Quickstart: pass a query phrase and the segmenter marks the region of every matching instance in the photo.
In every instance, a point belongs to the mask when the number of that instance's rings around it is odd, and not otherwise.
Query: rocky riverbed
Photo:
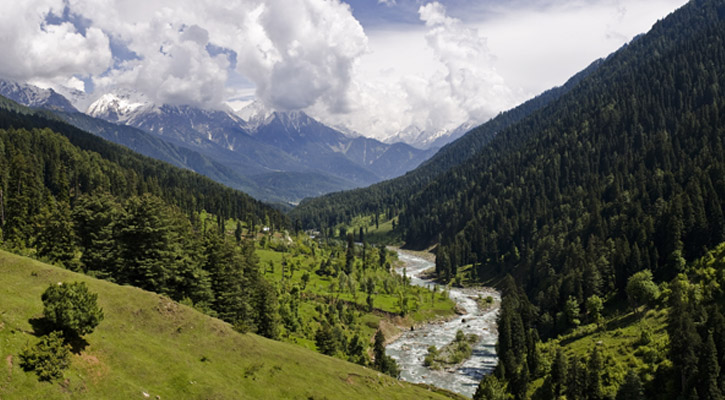
[[[405,381],[428,384],[447,389],[470,397],[474,394],[478,383],[485,374],[491,373],[497,362],[495,347],[497,338],[496,319],[500,302],[500,294],[492,288],[455,288],[451,287],[448,294],[457,304],[461,314],[448,321],[441,321],[419,326],[411,331],[406,331],[386,347],[386,353],[396,360],[401,370],[400,378]],[[455,366],[441,370],[431,370],[424,366],[423,362],[429,347],[433,345],[440,348],[453,341],[458,330],[462,330],[464,334],[476,334],[481,340],[474,346],[471,358]],[[398,251],[399,259],[405,264],[397,269],[398,273],[403,274],[403,269],[414,285],[432,287],[436,284],[432,281],[421,277],[424,271],[434,267],[434,263],[403,251]],[[490,296],[495,300],[489,305],[478,301]]]

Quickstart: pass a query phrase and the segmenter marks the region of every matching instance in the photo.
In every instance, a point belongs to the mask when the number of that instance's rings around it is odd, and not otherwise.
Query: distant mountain
[[[420,149],[438,149],[449,143],[453,142],[480,124],[474,121],[464,122],[464,123],[453,129],[445,129],[434,132],[427,131],[420,128],[416,124],[411,125],[389,138],[385,139],[385,142],[392,143],[403,142]]]
[[[304,163],[305,165],[335,174],[340,177],[356,182],[368,184],[400,175],[414,168],[434,153],[433,151],[423,151],[403,143],[387,144],[374,139],[359,137],[352,138],[315,120],[302,112],[285,112],[262,113],[266,118],[251,117],[247,130],[258,140],[281,149]]]
[[[289,214],[307,227],[317,227],[328,224],[347,223],[356,215],[369,215],[384,212],[391,216],[395,215],[403,209],[409,200],[438,177],[451,169],[465,163],[484,148],[501,131],[521,121],[555,101],[578,85],[580,81],[598,69],[604,60],[598,60],[571,78],[562,86],[553,88],[518,106],[463,134],[466,124],[453,131],[448,138],[452,139],[456,135],[463,135],[443,147],[416,168],[401,176],[371,186],[367,188],[335,193],[304,201]],[[445,140],[440,137],[436,140]]]
[[[160,136],[165,140],[200,152],[230,167],[256,184],[260,198],[275,201],[297,202],[303,198],[356,187],[365,186],[405,173],[431,156],[435,152],[420,150],[404,144],[388,144],[362,137],[352,138],[315,120],[302,112],[278,112],[269,110],[256,102],[234,114],[231,110],[204,110],[189,106],[156,105],[133,93],[103,95],[87,109],[89,115],[111,122],[135,127]]]
[[[473,122],[465,122],[456,128],[452,130],[443,132],[442,134],[436,137],[430,137],[425,144],[424,148],[440,148],[456,140],[464,135],[473,129],[480,124]]]
[[[128,91],[104,94],[90,104],[88,95],[72,89],[63,91],[74,103],[52,89],[42,89],[32,85],[0,80],[0,94],[29,107],[53,111],[62,119],[80,128],[149,156],[198,172],[231,187],[244,191],[260,199],[272,202],[295,203],[306,197],[315,197],[326,193],[361,187],[404,174],[434,154],[434,150],[420,150],[403,143],[389,144],[363,137],[350,137],[315,120],[302,112],[275,112],[256,102],[236,113],[231,110],[206,110],[184,105],[156,105],[139,93]],[[81,114],[73,104],[88,105],[86,114]]]
[[[34,108],[42,108],[55,111],[72,112],[79,112],[64,96],[59,94],[52,89],[43,89],[33,85],[5,80],[0,80],[0,95],[24,105]]]

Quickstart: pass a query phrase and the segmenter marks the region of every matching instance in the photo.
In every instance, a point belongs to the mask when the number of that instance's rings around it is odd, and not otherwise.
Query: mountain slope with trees
[[[632,307],[634,320],[642,317],[639,311],[660,301],[669,302],[669,349],[651,348],[642,357],[650,372],[608,368],[604,342],[590,350],[585,359],[577,359],[565,385],[577,389],[566,397],[593,399],[612,398],[623,391],[625,397],[722,399],[722,351],[717,348],[721,336],[721,266],[709,271],[711,289],[689,287],[678,274],[686,271],[686,266],[725,240],[725,135],[723,91],[725,83],[725,2],[704,0],[690,2],[612,56],[569,93],[499,134],[469,162],[447,171],[414,197],[400,216],[397,228],[407,243],[423,247],[438,242],[436,269],[440,279],[497,282],[504,290],[497,353],[501,357],[495,378],[486,379],[485,386],[492,391],[497,378],[514,398],[557,398],[562,370],[540,357],[538,342],[569,333],[597,309],[609,318]],[[531,384],[540,378],[554,384],[553,392],[540,391]],[[706,291],[717,292],[711,300]]]
[[[42,186],[46,186],[52,196],[66,199],[73,195],[98,190],[108,191],[114,195],[125,197],[136,194],[151,193],[161,197],[170,204],[179,207],[188,214],[205,210],[216,215],[260,222],[267,217],[277,226],[284,226],[289,223],[282,214],[238,191],[231,189],[193,172],[174,167],[163,162],[139,155],[125,148],[108,142],[64,122],[54,115],[43,111],[34,111],[0,96],[0,128],[6,133],[15,130],[33,131],[36,139],[32,140],[30,134],[19,133],[15,136],[18,143],[12,147],[6,144],[2,150],[0,182],[6,194],[3,203],[7,208],[7,202],[12,193],[7,186],[11,175],[21,173],[18,169],[10,168],[12,158],[20,158],[17,153],[23,153],[23,163],[35,162],[26,166],[32,170],[28,172],[37,182],[37,190],[43,193]],[[50,150],[30,147],[46,145],[44,138],[55,147]],[[66,158],[57,158],[66,152],[74,155]],[[32,186],[35,182],[24,181],[23,184]],[[80,164],[71,165],[74,160]]]
[[[461,138],[445,146],[415,169],[400,177],[379,183],[366,188],[328,194],[320,197],[305,200],[290,212],[290,217],[300,221],[301,226],[314,228],[329,227],[349,223],[354,217],[383,214],[389,219],[395,216],[406,207],[410,198],[423,189],[438,176],[454,167],[465,163],[479,151],[486,146],[497,133],[525,118],[571,90],[580,81],[598,68],[603,60],[598,60],[559,87],[551,89],[513,109],[502,113],[485,124],[473,129]]]
[[[322,399],[326,398],[367,399],[435,399],[460,398],[455,395],[403,383],[371,369],[319,354],[301,347],[266,339],[250,333],[242,334],[234,330],[231,325],[205,315],[162,296],[131,287],[118,285],[0,251],[0,336],[3,373],[0,379],[0,396],[5,399],[41,398],[46,399],[87,398],[122,399],[134,398],[191,399],[288,398]],[[43,312],[41,295],[48,286],[60,282],[83,281],[91,292],[98,293],[98,303],[105,315],[103,322],[91,333],[86,335],[87,345],[71,354],[69,368],[58,383],[40,382],[32,372],[23,372],[18,355],[27,344],[37,342],[37,325],[32,325]]]
[[[692,1],[614,54],[567,93],[501,131],[466,162],[447,170],[408,198],[401,199],[396,230],[409,246],[424,248],[437,243],[436,272],[442,281],[490,282],[505,292],[499,322],[498,366],[496,376],[483,381],[481,393],[506,391],[515,398],[559,398],[564,386],[573,388],[566,398],[602,399],[615,397],[619,390],[624,397],[721,399],[723,353],[716,343],[721,342],[721,266],[708,271],[710,286],[689,287],[680,275],[692,263],[725,240],[725,103],[725,2],[712,0]],[[640,369],[621,363],[612,370],[605,353],[606,341],[569,365],[570,373],[564,379],[556,353],[542,359],[539,342],[568,334],[597,314],[609,321],[618,314],[634,310],[631,319],[641,319],[643,310],[669,301],[669,349],[655,346],[638,355],[648,368]],[[320,201],[308,214],[328,217],[312,220],[314,224],[337,223],[359,214],[359,210]],[[553,391],[540,390],[536,380],[548,381]],[[373,192],[359,191],[358,198]]]
[[[288,220],[279,212],[247,196],[192,172],[141,156],[60,121],[3,99],[0,109],[0,244],[5,248],[122,284],[128,284],[166,295],[212,315],[217,315],[243,330],[250,330],[269,337],[276,337],[276,313],[268,311],[276,307],[276,293],[259,272],[253,243],[245,242],[239,252],[229,250],[229,245],[217,232],[223,231],[225,221],[231,218],[248,227],[263,226],[272,231],[288,226]]]
[[[425,245],[440,239],[437,268],[441,276],[451,276],[459,266],[474,264],[473,272],[481,277],[493,273],[512,273],[546,312],[563,309],[563,301],[571,295],[581,299],[596,292],[624,291],[627,278],[641,269],[651,269],[658,280],[672,279],[683,259],[693,260],[724,240],[725,164],[723,153],[722,94],[725,60],[723,5],[717,2],[695,2],[655,25],[653,30],[607,60],[599,69],[568,94],[541,111],[501,133],[469,163],[449,171],[416,196],[400,217],[399,227],[408,243]]]

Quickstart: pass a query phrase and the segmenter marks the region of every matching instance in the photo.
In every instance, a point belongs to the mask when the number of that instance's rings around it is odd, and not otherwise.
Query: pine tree
[[[276,290],[270,284],[265,281],[258,281],[256,304],[257,316],[256,322],[257,326],[257,333],[268,338],[275,339],[279,336],[279,320],[277,298]]]
[[[76,239],[70,209],[67,203],[58,203],[52,200],[47,208],[38,215],[38,234],[35,240],[35,244],[39,256],[60,263],[66,267],[74,269],[72,265],[76,255],[76,249],[75,245]]]
[[[485,375],[479,384],[473,398],[475,400],[506,400],[510,399],[510,395],[506,393],[504,385],[493,375]]]
[[[551,380],[553,397],[557,398],[563,395],[565,391],[566,380],[567,376],[567,363],[561,348],[557,346],[556,356],[552,365],[550,374]]]
[[[204,268],[209,274],[211,287],[214,298],[212,304],[212,308],[220,318],[232,324],[240,330],[244,331],[255,328],[251,295],[253,282],[244,272],[244,263],[243,256],[239,253],[216,233],[211,231],[206,234],[204,253],[205,262]]]
[[[123,213],[120,207],[110,194],[100,192],[89,195],[81,195],[76,199],[72,213],[75,228],[82,252],[80,260],[85,271],[102,278],[113,279],[119,271],[120,248],[117,242],[117,225]]]
[[[619,388],[617,392],[616,400],[643,400],[645,399],[643,391],[642,383],[638,375],[634,371],[630,370],[627,374],[623,383]]]
[[[586,388],[586,370],[578,358],[574,357],[569,363],[569,367],[566,392],[567,399],[581,399],[585,398]]]
[[[124,208],[126,212],[120,223],[119,235],[121,263],[118,278],[121,283],[128,283],[147,290],[164,293],[172,269],[178,255],[174,251],[174,236],[171,231],[169,217],[166,206],[159,198],[149,195],[134,197],[127,201]]]
[[[712,333],[713,332],[709,332],[707,338],[702,345],[699,357],[700,361],[700,373],[698,391],[701,400],[723,400],[723,393],[721,392],[719,379],[720,373],[720,367],[718,361],[718,356]]]
[[[399,371],[396,361],[385,354],[385,337],[381,330],[376,331],[373,351],[374,357],[374,366],[377,370],[392,376],[394,377],[398,377]]]
[[[320,353],[332,356],[336,354],[338,350],[339,345],[335,339],[333,334],[331,325],[327,321],[323,321],[321,325],[318,329],[315,335],[315,341],[317,349]]]
[[[681,274],[671,285],[670,304],[667,328],[670,340],[670,358],[673,363],[674,370],[679,372],[679,378],[676,382],[676,389],[681,393],[692,393],[691,389],[695,386],[695,379],[698,373],[698,361],[697,350],[700,346],[701,339],[697,331],[693,317],[694,310],[688,299],[687,278]]]
[[[242,226],[241,221],[237,221],[236,226],[235,232],[235,236],[237,243],[240,243],[242,239],[243,230]]]
[[[354,238],[352,233],[347,235],[347,246],[346,255],[345,272],[348,274],[352,273],[354,260]]]
[[[592,400],[603,400],[603,389],[601,379],[601,374],[603,370],[603,363],[600,352],[598,347],[594,347],[590,355],[587,367],[587,374],[586,387],[587,399]]]
[[[41,297],[44,306],[43,313],[44,317],[55,329],[63,332],[66,337],[79,336],[91,333],[104,318],[103,310],[97,306],[98,295],[90,292],[84,281],[69,283],[51,284],[44,292]]]

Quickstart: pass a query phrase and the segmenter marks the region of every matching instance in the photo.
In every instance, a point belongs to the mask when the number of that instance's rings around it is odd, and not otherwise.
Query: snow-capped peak
[[[252,129],[265,124],[268,119],[273,116],[274,110],[268,107],[263,102],[256,100],[241,109],[235,111],[236,115],[243,119]]]
[[[128,92],[124,93],[108,93],[103,95],[89,106],[86,112],[88,115],[116,122],[126,122],[136,113],[141,110],[145,110],[153,107],[153,104],[146,99],[142,94],[133,92]]]
[[[58,111],[73,112],[77,111],[69,101],[61,95],[49,88],[41,88],[35,85],[7,80],[0,80],[0,94],[29,107],[36,108],[44,108]]]

